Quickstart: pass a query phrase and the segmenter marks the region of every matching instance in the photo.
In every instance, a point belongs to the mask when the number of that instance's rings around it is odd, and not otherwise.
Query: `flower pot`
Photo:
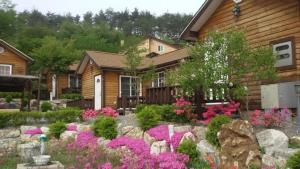
[[[33,156],[33,160],[35,165],[39,166],[46,165],[49,163],[51,156],[49,155],[40,155],[38,156]]]

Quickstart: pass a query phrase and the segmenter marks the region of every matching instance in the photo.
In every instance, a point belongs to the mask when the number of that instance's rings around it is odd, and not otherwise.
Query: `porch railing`
[[[87,108],[93,109],[94,107],[94,100],[92,99],[81,99],[83,100],[68,101],[66,104],[67,107],[77,107],[81,109],[89,109]]]
[[[123,97],[118,97],[117,100],[117,109],[123,113],[124,113],[126,109],[133,110],[131,109],[135,108],[139,100],[139,104],[144,104],[145,102],[145,97],[140,96],[138,100],[138,97],[136,96],[130,96],[132,97],[126,96],[121,96]]]

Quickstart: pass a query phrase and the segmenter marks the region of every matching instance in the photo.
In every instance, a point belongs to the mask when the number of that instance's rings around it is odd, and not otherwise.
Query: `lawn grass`
[[[5,157],[0,157],[0,168],[3,169],[15,169],[17,168],[17,164],[21,163],[21,159],[19,157],[15,156],[3,156]]]

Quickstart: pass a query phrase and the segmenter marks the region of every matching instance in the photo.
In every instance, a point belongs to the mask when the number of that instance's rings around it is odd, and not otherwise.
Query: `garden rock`
[[[280,158],[280,157],[284,159],[287,159],[292,155],[300,150],[300,149],[294,149],[288,148],[286,149],[279,149],[274,151],[274,155],[276,158]]]
[[[71,139],[75,138],[77,134],[77,131],[64,131],[62,134],[61,132],[60,139],[65,141]]]
[[[275,151],[288,149],[288,138],[283,132],[273,129],[267,129],[256,134],[257,139],[260,147],[263,147],[265,150],[266,154],[273,155]]]
[[[20,142],[20,140],[16,138],[6,138],[4,139],[0,139],[0,157],[4,155],[13,154],[15,154],[17,151],[17,146]]]
[[[16,129],[4,129],[0,130],[0,139],[9,138],[16,138],[20,136],[20,130]]]
[[[139,139],[143,138],[143,132],[140,128],[136,127],[134,128],[127,133],[126,136],[133,138],[135,138]]]
[[[44,127],[44,126],[40,128],[43,134],[48,134],[49,132],[49,127]]]
[[[28,142],[39,142],[39,137],[40,139],[41,134],[34,135],[26,134],[22,134],[20,135],[21,141],[21,142],[25,143]]]
[[[174,132],[191,132],[192,130],[192,129],[191,125],[187,125],[183,126],[175,126],[174,128]]]
[[[77,124],[77,130],[78,132],[87,131],[91,129],[89,125],[81,124]]]
[[[290,143],[293,144],[300,145],[300,136],[294,136],[290,138]]]
[[[215,148],[205,140],[201,140],[197,145],[197,149],[201,154],[204,159],[207,159],[209,157],[213,157],[215,162],[217,163],[215,164],[219,164],[220,161],[219,157],[219,153],[217,149]]]
[[[18,145],[18,154],[24,162],[31,162],[33,156],[41,155],[40,154],[40,144],[35,142],[31,142],[31,143],[22,144]]]
[[[26,134],[24,133],[28,130],[36,129],[39,127],[33,126],[25,126],[23,124],[20,128],[21,132],[21,134]]]
[[[98,145],[104,148],[108,146],[106,145],[112,140],[108,140],[104,138],[100,137],[97,141]]]
[[[166,141],[164,140],[162,141],[158,141],[154,142],[151,146],[151,154],[159,155],[161,153],[169,151],[170,149]]]
[[[146,131],[144,134],[144,141],[151,146],[153,142],[155,142],[156,141],[154,137],[150,136]]]
[[[192,132],[198,141],[205,139],[205,136],[207,129],[206,127],[199,126],[195,126],[192,131]]]
[[[196,140],[196,139],[193,133],[189,132],[188,132],[184,134],[179,144],[180,144],[185,140],[197,141]]]
[[[129,132],[135,128],[132,126],[126,126],[121,129],[121,134],[124,135],[125,135]]]
[[[262,162],[263,166],[268,166],[269,167],[276,166],[276,160],[273,156],[266,154],[265,153],[262,157]]]
[[[221,159],[220,168],[230,168],[233,166],[238,166],[238,168],[248,168],[251,164],[261,168],[261,161],[259,147],[256,141],[255,135],[253,133],[253,129],[251,125],[248,121],[239,120],[235,120],[230,123],[224,124],[218,134],[218,138],[220,143],[221,148],[220,157]]]

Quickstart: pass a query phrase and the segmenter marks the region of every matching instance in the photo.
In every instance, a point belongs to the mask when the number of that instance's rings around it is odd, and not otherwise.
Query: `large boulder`
[[[74,139],[77,135],[77,131],[63,131],[65,132],[61,133],[60,138],[61,140],[66,141],[70,139]]]
[[[290,138],[290,143],[293,144],[300,145],[300,136],[294,136]]]
[[[165,140],[161,141],[158,141],[154,142],[151,146],[151,154],[159,155],[161,153],[166,152],[170,150],[170,148],[168,144]]]
[[[153,142],[155,142],[156,141],[154,137],[150,136],[146,131],[144,134],[144,141],[151,146]]]
[[[254,134],[253,133],[253,129],[251,125],[248,121],[239,120],[235,120],[230,123],[224,124],[218,134],[218,138],[220,143],[221,148],[220,157],[221,159],[220,164],[220,168],[230,168],[233,166],[238,166],[238,168],[247,168],[251,165],[254,165],[260,168],[261,166],[261,160],[259,148]]]
[[[140,139],[143,138],[143,132],[140,128],[136,127],[134,128],[127,133],[125,135],[129,137],[134,138]]]
[[[36,142],[29,142],[31,143],[22,144],[18,145],[18,154],[24,162],[30,162],[32,161],[32,157],[35,156],[40,155],[40,144]]]
[[[197,145],[197,150],[200,152],[204,159],[207,159],[209,157],[213,157],[215,162],[219,163],[220,159],[219,161],[219,153],[217,149],[210,144],[205,140],[201,140]]]
[[[257,139],[260,147],[262,147],[265,149],[265,153],[269,155],[273,155],[275,151],[288,149],[288,137],[282,132],[278,130],[272,129],[266,129],[256,134]]]

